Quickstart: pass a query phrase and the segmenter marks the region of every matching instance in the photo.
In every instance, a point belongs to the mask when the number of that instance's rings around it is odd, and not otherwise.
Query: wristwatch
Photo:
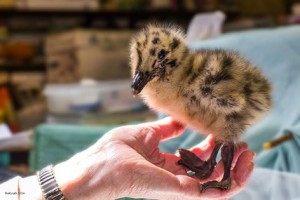
[[[46,200],[65,200],[65,198],[56,181],[54,175],[53,169],[53,165],[50,165],[37,172],[37,176],[39,184],[41,188],[42,192],[43,195]]]

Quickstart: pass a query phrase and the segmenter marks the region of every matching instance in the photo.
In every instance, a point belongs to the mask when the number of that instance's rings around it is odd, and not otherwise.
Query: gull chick
[[[224,190],[230,188],[231,184],[230,170],[232,162],[235,145],[239,142],[239,138],[248,126],[258,122],[261,118],[271,107],[271,86],[258,68],[235,52],[219,49],[205,49],[195,50],[189,49],[185,41],[185,34],[179,27],[172,25],[164,25],[150,24],[135,35],[131,41],[130,52],[130,60],[131,72],[133,79],[131,87],[134,95],[140,94],[148,106],[158,112],[167,114],[182,123],[187,125],[203,134],[213,134],[215,138],[215,147],[209,159],[205,161],[200,159],[190,151],[183,149],[179,150],[181,158],[178,163],[191,170],[196,177],[203,179],[210,176],[216,164],[216,157],[220,147],[224,168],[224,176],[220,182],[212,181],[203,184],[202,191],[211,188],[218,188]]]

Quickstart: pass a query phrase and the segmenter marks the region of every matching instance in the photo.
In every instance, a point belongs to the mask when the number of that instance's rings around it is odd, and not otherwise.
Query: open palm
[[[209,188],[206,192],[200,193],[201,183],[211,180],[217,180],[221,178],[223,174],[223,166],[222,161],[218,163],[210,177],[205,180],[201,180],[187,176],[186,171],[183,167],[177,164],[179,156],[175,154],[162,153],[159,148],[160,141],[175,137],[182,133],[184,129],[182,125],[170,118],[166,118],[156,122],[122,127],[112,130],[103,138],[98,142],[100,146],[105,146],[104,151],[110,159],[112,171],[118,170],[118,174],[113,181],[116,187],[120,191],[122,196],[139,197],[159,199],[212,199],[229,198],[244,188],[254,166],[253,161],[254,153],[248,150],[246,143],[241,143],[235,150],[232,172],[233,183],[231,190],[223,191]],[[207,159],[212,151],[214,144],[214,140],[211,134],[205,141],[191,149],[195,153],[202,159]]]

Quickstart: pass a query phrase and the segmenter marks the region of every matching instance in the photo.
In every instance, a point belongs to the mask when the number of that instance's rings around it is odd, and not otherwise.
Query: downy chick
[[[181,29],[173,25],[164,25],[150,24],[133,37],[130,48],[130,63],[133,80],[131,86],[134,95],[140,94],[144,100],[152,109],[169,115],[179,121],[204,134],[214,134],[216,140],[214,149],[208,161],[202,161],[198,157],[188,150],[180,149],[181,159],[178,163],[193,171],[198,178],[208,178],[216,165],[216,156],[222,145],[221,154],[224,165],[224,175],[221,182],[213,181],[205,183],[202,187],[203,191],[209,188],[229,189],[231,185],[230,171],[235,146],[246,127],[258,121],[271,107],[271,88],[269,82],[255,66],[235,52],[218,49],[212,50],[207,49],[195,50],[189,49],[185,42],[185,36]]]

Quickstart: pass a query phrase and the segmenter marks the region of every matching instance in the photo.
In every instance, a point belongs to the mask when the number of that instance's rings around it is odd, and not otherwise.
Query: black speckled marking
[[[226,140],[230,141],[237,138],[237,136],[244,132],[246,126],[246,122],[248,118],[248,113],[239,113],[235,112],[225,116],[226,121],[226,125],[224,130],[226,134]]]
[[[152,63],[152,68],[154,68],[157,60],[153,60],[155,61]]]
[[[188,93],[184,92],[183,95],[183,97],[188,97]]]
[[[243,120],[244,120],[244,116],[238,113],[234,112],[235,113],[231,113],[227,115],[226,115],[225,119],[226,117],[226,120],[237,123]]]
[[[140,66],[142,62],[142,54],[140,50],[138,49],[137,48],[138,60],[138,61],[136,69],[138,69]]]
[[[252,95],[253,92],[250,87],[250,83],[248,83],[244,86],[243,91],[243,92],[247,98],[248,97],[251,95]]]
[[[197,95],[194,95],[190,96],[190,101],[192,104],[196,104],[199,105],[200,104],[200,100],[195,96]]]
[[[194,72],[191,76],[191,78],[190,78],[188,83],[191,84],[193,84],[196,79],[198,75],[195,73]]]
[[[206,57],[202,57],[204,58],[202,59],[198,69],[198,73],[194,73],[193,70],[193,60],[191,60],[190,68],[187,70],[186,75],[186,76],[190,76],[190,78],[188,82],[190,84],[194,83],[194,82],[198,76],[200,74],[204,71],[208,60],[207,56],[204,56]]]
[[[205,69],[207,65],[208,61],[208,57],[206,55],[204,58],[203,56],[201,62],[199,66],[198,73],[202,73]]]
[[[143,43],[143,47],[147,47],[146,46],[148,42],[148,33],[145,35],[145,39]]]
[[[173,38],[173,39],[170,45],[171,50],[174,50],[179,46],[180,42],[177,38]]]
[[[205,97],[211,96],[212,94],[212,89],[211,88],[206,86],[201,86],[203,87],[200,87],[201,94]]]
[[[177,59],[173,59],[175,60],[172,60],[166,64],[170,65],[171,68],[175,67],[177,63]]]
[[[155,37],[152,41],[153,44],[157,44],[161,43],[160,39],[157,37]]]
[[[216,84],[220,82],[221,81],[229,80],[233,78],[232,77],[231,74],[230,74],[228,69],[222,69],[222,70],[217,73],[218,74],[212,75],[208,75],[205,80],[205,84],[210,85]]]
[[[252,75],[250,72],[245,72],[244,77],[246,80],[253,80],[251,79]]]
[[[188,84],[192,84],[194,82],[198,75],[197,74],[193,72],[193,59],[190,60],[189,68],[186,72],[186,76],[189,77],[190,75],[190,78],[188,82]]]
[[[185,76],[190,76],[190,75],[192,72],[192,65],[190,66],[188,66],[188,68],[185,73]]]
[[[137,42],[137,47],[140,48],[141,47],[141,43],[139,42]]]
[[[258,111],[263,111],[263,109],[258,105],[262,105],[263,104],[259,101],[255,99],[251,98],[248,100],[249,105],[254,109]]]
[[[223,70],[216,74],[215,78],[217,83],[221,81],[229,80],[232,79],[231,73],[230,73],[228,69],[223,69]]]
[[[155,56],[156,52],[156,49],[153,48],[149,50],[149,52],[151,56]]]
[[[225,54],[222,61],[222,66],[221,64],[222,68],[223,69],[224,69],[228,67],[231,67],[233,65],[234,61],[231,57]]]
[[[262,83],[263,81],[263,79],[259,77],[253,76],[252,77],[253,82],[258,83]]]
[[[145,73],[145,76],[149,76],[150,74],[149,70],[148,72],[147,70]]]
[[[210,74],[211,75],[208,75],[205,79],[204,83],[207,85],[217,84],[216,83],[215,77]]]
[[[191,102],[196,101],[196,96],[194,95],[192,95],[190,99],[191,99]]]
[[[259,91],[262,93],[269,93],[270,89],[270,86],[267,81],[263,81],[261,84],[261,87],[260,85]]]
[[[217,100],[217,105],[221,107],[225,107],[230,108],[237,106],[236,102],[233,102],[235,101],[231,98],[220,98],[218,99]]]

